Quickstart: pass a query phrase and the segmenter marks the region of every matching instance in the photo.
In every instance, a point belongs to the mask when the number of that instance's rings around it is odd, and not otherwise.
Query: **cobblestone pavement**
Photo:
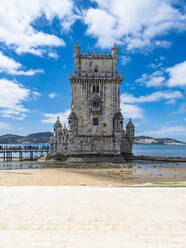
[[[82,186],[80,187],[0,187],[0,247],[3,248],[92,248],[182,248],[186,247],[186,188],[117,188],[107,187],[103,188]]]

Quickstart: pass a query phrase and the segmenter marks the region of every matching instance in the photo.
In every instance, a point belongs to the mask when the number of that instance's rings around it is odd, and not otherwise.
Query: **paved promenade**
[[[186,188],[121,188],[103,187],[103,188],[80,186],[82,187],[0,187],[0,248],[90,248],[182,248],[186,247]]]

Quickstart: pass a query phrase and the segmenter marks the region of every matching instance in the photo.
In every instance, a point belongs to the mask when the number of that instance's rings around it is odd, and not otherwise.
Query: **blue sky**
[[[119,48],[119,55],[118,72],[124,72],[124,80],[121,87],[121,110],[127,124],[128,118],[132,118],[136,126],[136,135],[147,135],[155,137],[171,137],[186,141],[186,6],[186,2],[181,0],[98,0],[83,1],[61,0],[32,0],[32,4],[27,0],[1,0],[0,15],[0,134],[12,133],[23,135],[35,132],[46,131],[52,131],[57,114],[63,123],[67,123],[67,118],[70,111],[71,93],[69,78],[69,72],[74,71],[73,52],[74,45],[78,41],[83,51],[110,51],[115,41]]]

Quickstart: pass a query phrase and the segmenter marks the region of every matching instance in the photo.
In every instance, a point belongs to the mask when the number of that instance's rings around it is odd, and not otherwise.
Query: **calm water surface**
[[[139,155],[156,156],[163,156],[180,157],[186,157],[186,145],[134,145],[133,150],[134,155]]]
[[[182,157],[186,157],[186,145],[134,145],[133,149],[133,153],[136,155],[159,156],[165,156]],[[0,163],[0,170],[22,169],[35,168],[33,169],[39,168],[43,168],[46,166],[44,165],[39,164],[36,162],[18,162],[3,162],[1,158]],[[186,166],[186,163],[140,163],[136,162],[138,163],[133,163],[132,167],[135,168],[152,168],[178,166]]]

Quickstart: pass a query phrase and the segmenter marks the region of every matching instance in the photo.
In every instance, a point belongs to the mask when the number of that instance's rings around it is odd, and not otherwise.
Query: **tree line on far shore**
[[[0,136],[0,144],[22,144],[26,143],[35,144],[48,144],[49,142],[50,137],[54,136],[52,132],[38,132],[40,133],[35,133],[24,136],[16,135],[12,134],[8,134]],[[186,144],[186,142],[184,142],[169,138],[154,138],[146,136],[136,136],[134,140],[134,144]]]

